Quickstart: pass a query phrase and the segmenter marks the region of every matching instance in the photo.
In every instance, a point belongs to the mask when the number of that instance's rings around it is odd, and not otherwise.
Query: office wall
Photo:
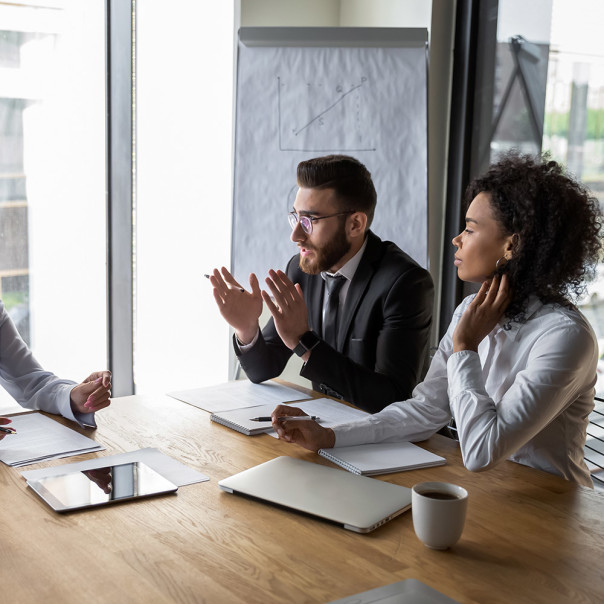
[[[433,0],[240,0],[241,26],[333,26],[392,27],[430,27]],[[448,4],[455,4],[448,0]]]
[[[241,26],[340,26],[340,0],[240,0],[241,10]]]
[[[387,27],[430,27],[432,4],[431,0],[340,0],[340,26]]]

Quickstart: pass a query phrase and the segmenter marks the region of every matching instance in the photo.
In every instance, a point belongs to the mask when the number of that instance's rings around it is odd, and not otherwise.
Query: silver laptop
[[[282,456],[219,481],[220,488],[228,492],[248,496],[318,517],[338,524],[349,530],[361,533],[370,532],[411,507],[411,489],[372,478],[356,475],[344,470],[325,466],[290,457]]]

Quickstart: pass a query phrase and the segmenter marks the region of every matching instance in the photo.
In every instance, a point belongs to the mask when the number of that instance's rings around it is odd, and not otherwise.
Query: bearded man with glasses
[[[210,278],[221,314],[234,329],[234,346],[242,367],[251,381],[258,383],[280,375],[293,352],[305,361],[300,374],[310,380],[315,390],[347,401],[373,414],[392,402],[408,398],[421,377],[427,353],[433,303],[433,284],[430,274],[392,242],[383,241],[369,230],[376,205],[376,192],[369,172],[358,160],[341,154],[301,161],[297,169],[298,194],[288,218],[292,229],[292,238],[300,252],[289,261],[286,272],[270,270],[266,283],[270,292],[260,290],[257,276],[250,274],[250,291],[244,290],[226,268],[214,270]],[[263,330],[258,327],[264,300],[272,316]]]

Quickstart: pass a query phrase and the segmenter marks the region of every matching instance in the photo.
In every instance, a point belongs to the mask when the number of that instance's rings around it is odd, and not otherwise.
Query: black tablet
[[[142,462],[133,462],[82,471],[76,471],[64,474],[42,478],[28,482],[29,486],[49,505],[57,512],[62,512],[98,506],[156,495],[176,492],[178,487],[160,474]]]

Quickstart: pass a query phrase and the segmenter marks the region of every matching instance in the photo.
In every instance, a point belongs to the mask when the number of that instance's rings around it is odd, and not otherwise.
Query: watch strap
[[[313,349],[320,341],[320,339],[318,335],[312,331],[306,331],[300,338],[299,342],[293,350],[294,353],[301,357],[308,351]]]
[[[302,356],[307,352],[307,350],[301,342],[299,341],[295,348],[294,347],[293,352],[297,355],[301,357]]]

